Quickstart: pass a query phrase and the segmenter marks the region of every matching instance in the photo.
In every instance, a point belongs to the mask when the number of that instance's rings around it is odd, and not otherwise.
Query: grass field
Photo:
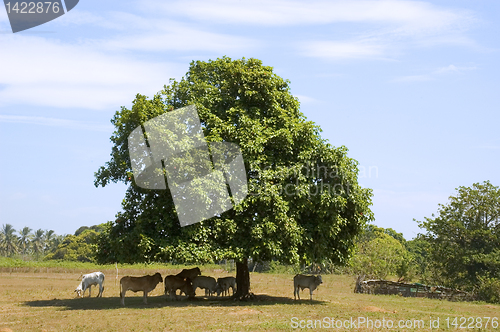
[[[337,321],[345,326],[334,330],[376,331],[385,330],[392,324],[391,330],[397,331],[422,330],[430,331],[430,320],[434,322],[434,330],[454,330],[463,322],[461,330],[467,329],[500,331],[500,326],[495,327],[500,317],[500,306],[481,303],[463,303],[426,299],[376,295],[353,294],[354,278],[349,276],[329,275],[322,276],[324,283],[315,291],[313,302],[308,301],[308,291],[304,291],[301,301],[293,301],[293,275],[283,274],[251,273],[252,292],[257,295],[256,301],[236,302],[223,298],[197,298],[193,300],[167,301],[163,295],[163,283],[159,285],[149,296],[147,305],[142,303],[142,293],[127,292],[125,307],[120,306],[119,285],[114,267],[99,268],[106,276],[104,298],[76,298],[73,291],[79,283],[80,273],[92,272],[91,266],[69,267],[52,267],[48,266],[6,267],[0,268],[0,331],[248,331],[263,331],[292,330],[296,327],[316,326],[316,330],[331,330]],[[164,275],[177,273],[179,269],[158,266],[150,267],[131,266],[119,269],[119,276],[152,274],[157,271]],[[217,277],[231,275],[222,269],[213,266],[202,268],[202,274]],[[487,318],[476,319],[479,317],[498,317],[486,326]],[[97,295],[97,291],[93,289],[93,296]],[[373,327],[367,327],[370,320]],[[451,325],[448,329],[446,318]],[[452,326],[454,318],[457,326]],[[401,320],[403,327],[398,327]]]

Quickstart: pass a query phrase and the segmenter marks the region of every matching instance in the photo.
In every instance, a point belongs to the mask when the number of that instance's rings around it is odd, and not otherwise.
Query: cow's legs
[[[121,303],[124,307],[125,304],[124,301],[125,293],[127,292],[122,290],[120,293]]]
[[[313,291],[314,290],[310,289],[310,299],[312,302],[312,297]]]
[[[296,287],[294,290],[294,299],[295,297],[295,293],[300,301],[300,297],[299,290],[300,292],[300,287]]]
[[[145,291],[143,291],[143,301],[146,305],[147,303],[147,292]]]
[[[89,299],[91,296],[91,289],[92,285],[89,285],[88,289],[89,291]]]

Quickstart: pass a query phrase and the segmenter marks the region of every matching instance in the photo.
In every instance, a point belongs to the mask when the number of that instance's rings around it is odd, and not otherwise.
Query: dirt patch
[[[256,314],[263,313],[263,311],[246,308],[241,310],[230,312],[229,315],[241,315],[252,314]]]
[[[374,312],[392,313],[396,313],[398,311],[390,311],[380,308],[373,306],[369,306],[364,308],[365,311]]]

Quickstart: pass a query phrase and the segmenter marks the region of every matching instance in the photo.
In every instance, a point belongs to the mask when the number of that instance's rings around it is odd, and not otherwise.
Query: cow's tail
[[[102,290],[100,291],[100,295],[102,298],[102,293],[104,292],[105,280],[105,276],[106,275],[102,274],[102,282],[101,280]]]
[[[120,294],[120,298],[123,298],[123,294],[122,296],[123,292],[123,285],[120,279],[120,288],[119,286]]]

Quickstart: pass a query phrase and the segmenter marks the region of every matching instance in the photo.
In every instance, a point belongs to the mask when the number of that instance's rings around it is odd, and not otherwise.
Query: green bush
[[[380,233],[373,239],[359,244],[358,249],[351,262],[351,265],[354,273],[360,275],[365,275],[370,278],[378,278],[383,279],[391,275],[398,275],[398,277],[405,277],[410,271],[405,261],[408,257],[407,251],[401,243],[391,236],[384,233]]]
[[[483,301],[493,303],[500,303],[500,279],[488,277],[478,277],[480,284],[476,291],[477,299]]]
[[[279,274],[296,274],[301,272],[300,266],[296,265],[284,265],[277,261],[270,261],[268,265],[268,269],[264,272]]]
[[[94,229],[86,229],[77,236],[73,235],[68,235],[57,248],[55,251],[47,255],[45,259],[50,260],[63,260],[67,261],[90,262],[95,262],[96,251],[97,249],[96,242],[96,238],[98,234]]]

